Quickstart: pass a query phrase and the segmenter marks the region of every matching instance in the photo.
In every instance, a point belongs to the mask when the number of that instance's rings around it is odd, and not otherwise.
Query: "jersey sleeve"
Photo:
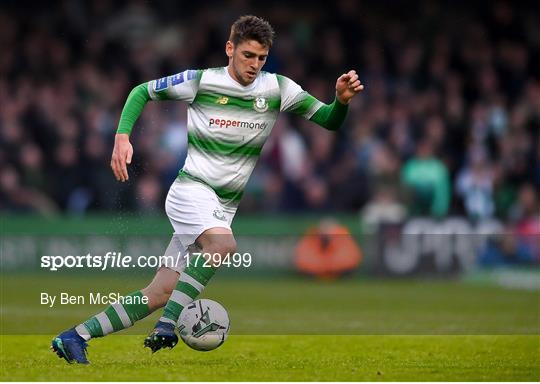
[[[324,105],[324,104],[308,93],[302,87],[292,80],[284,76],[276,75],[279,83],[281,102],[280,111],[285,112],[291,112],[304,117],[304,118],[309,119],[314,115],[316,111]]]
[[[287,77],[276,75],[280,86],[281,104],[280,111],[290,111],[316,123],[325,128],[331,130],[336,130],[340,128],[346,116],[348,108],[347,105],[341,104],[336,98],[332,103],[328,105],[320,101],[305,91],[296,83]]]
[[[203,71],[201,70],[185,70],[185,71],[169,76],[154,80],[148,82],[148,94],[152,100],[180,100],[190,103],[194,100],[198,90],[200,81]]]

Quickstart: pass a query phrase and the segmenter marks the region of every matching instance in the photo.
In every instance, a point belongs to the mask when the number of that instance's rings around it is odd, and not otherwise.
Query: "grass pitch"
[[[153,355],[142,347],[142,336],[115,336],[92,341],[88,354],[92,364],[88,366],[69,365],[48,350],[51,336],[2,336],[2,380],[45,381],[274,381],[439,381],[539,381],[539,336],[329,336],[232,336],[220,349],[209,352],[196,352],[181,344],[172,350],[160,351]]]
[[[1,380],[36,381],[348,381],[540,381],[540,297],[538,292],[513,290],[466,284],[455,281],[404,280],[363,280],[356,278],[331,282],[318,282],[300,279],[230,278],[217,275],[202,296],[218,300],[228,309],[231,319],[231,336],[218,350],[198,353],[181,344],[172,350],[160,351],[153,355],[141,346],[144,336],[151,328],[159,313],[154,314],[127,331],[90,342],[89,355],[91,366],[68,365],[48,349],[53,336],[61,330],[79,323],[104,308],[90,305],[67,305],[48,308],[39,304],[40,292],[82,294],[91,291],[128,293],[145,285],[147,278],[106,275],[89,276],[62,274],[2,276],[0,329]]]

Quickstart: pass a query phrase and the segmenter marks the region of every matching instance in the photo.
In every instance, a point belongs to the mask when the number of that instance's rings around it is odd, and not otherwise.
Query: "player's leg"
[[[227,255],[236,252],[236,242],[230,228],[218,227],[214,227],[204,231],[195,241],[200,248],[203,255],[215,255],[212,259],[212,263],[205,263],[204,259],[197,262],[193,258],[182,273],[165,307],[164,312],[155,327],[153,332],[145,339],[145,346],[150,348],[154,352],[162,348],[167,347],[171,348],[175,346],[178,341],[175,331],[176,325],[180,314],[183,308],[196,299],[214,275],[221,263],[221,259]]]
[[[211,255],[220,255],[211,261],[217,261],[216,265],[207,264],[202,261],[196,262],[192,259],[190,264],[181,275],[167,303],[160,321],[176,324],[181,311],[185,305],[190,303],[201,293],[215,273],[220,263],[222,257],[228,254],[233,254],[236,250],[236,242],[231,230],[227,228],[215,227],[207,230],[198,237],[197,242],[202,250],[202,254]]]
[[[179,178],[172,184],[167,197],[165,207],[167,215],[174,229],[175,237],[185,249],[193,245],[199,246],[201,253],[217,254],[224,255],[228,252],[235,252],[236,244],[230,226],[236,212],[236,207],[223,205],[214,191],[205,184],[186,178]],[[145,347],[149,347],[154,352],[165,347],[173,348],[179,340],[175,332],[177,320],[181,311],[185,305],[193,301],[206,285],[217,269],[213,266],[205,267],[203,263],[198,264],[190,263],[181,274],[170,299],[167,303],[165,312],[144,342]]]
[[[153,312],[155,310],[165,305],[178,279],[179,273],[169,268],[161,267],[158,271],[149,285],[143,289],[126,295],[135,298],[140,298],[144,296],[148,298],[148,304],[122,304],[118,303],[109,306],[102,311],[76,327],[76,332],[86,340],[92,338],[101,337],[130,327]]]
[[[109,306],[99,313],[80,324],[59,334],[52,342],[52,348],[59,356],[69,362],[88,363],[86,356],[87,341],[92,338],[99,337],[130,327],[147,316],[155,310],[164,306],[176,284],[183,266],[172,265],[168,268],[163,266],[159,268],[151,283],[145,288],[126,295],[133,297],[132,304],[127,304],[127,299],[122,303],[117,303]],[[178,243],[173,236],[165,255],[180,254],[178,250]],[[148,298],[148,304],[142,303],[140,299],[144,296]]]

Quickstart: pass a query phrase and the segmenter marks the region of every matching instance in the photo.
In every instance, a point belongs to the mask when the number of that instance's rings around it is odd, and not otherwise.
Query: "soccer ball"
[[[226,339],[228,334],[230,323],[228,314],[224,307],[215,301],[207,299],[201,299],[188,304],[181,312],[178,322],[178,330],[183,341],[190,347],[199,351],[210,351],[220,346]]]

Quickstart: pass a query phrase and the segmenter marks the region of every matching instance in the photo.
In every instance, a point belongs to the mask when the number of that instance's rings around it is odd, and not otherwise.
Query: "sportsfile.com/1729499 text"
[[[96,269],[104,271],[110,268],[156,268],[160,266],[170,267],[174,267],[178,265],[210,266],[242,267],[247,268],[252,265],[252,258],[250,253],[242,253],[227,254],[222,257],[217,254],[211,254],[201,253],[154,256],[152,255],[148,256],[142,255],[135,257],[128,255],[124,255],[120,252],[110,251],[103,255],[93,255],[89,253],[85,255],[43,255],[40,259],[40,267],[52,271],[57,271],[61,269],[85,268]]]

